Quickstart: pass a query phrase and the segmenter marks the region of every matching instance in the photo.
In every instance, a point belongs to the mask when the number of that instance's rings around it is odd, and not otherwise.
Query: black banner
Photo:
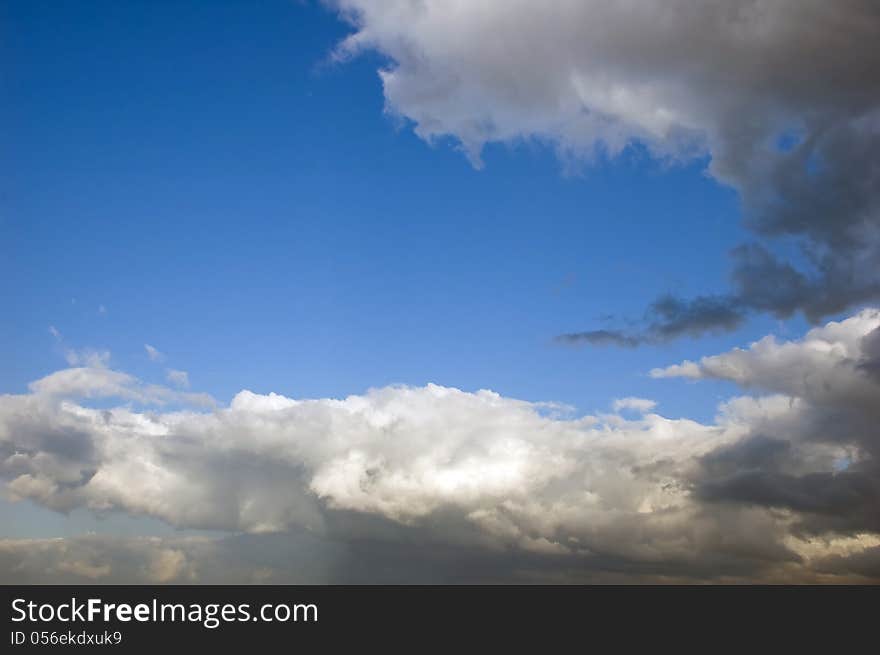
[[[156,587],[151,586],[32,586],[2,588],[6,629],[2,653],[37,649],[110,648],[118,652],[188,648],[328,648],[354,646],[360,649],[462,647],[476,643],[527,646],[542,650],[563,647],[592,650],[601,640],[621,648],[695,645],[759,647],[771,640],[788,647],[795,643],[824,644],[837,649],[873,635],[880,598],[877,587],[421,587],[204,586]]]

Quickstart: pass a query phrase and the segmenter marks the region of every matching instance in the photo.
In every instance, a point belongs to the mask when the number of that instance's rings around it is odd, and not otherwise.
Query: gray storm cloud
[[[880,53],[880,4],[872,0],[755,0],[729,1],[649,0],[614,2],[587,0],[457,2],[450,0],[335,0],[330,3],[355,29],[335,50],[338,59],[376,50],[389,59],[380,73],[388,111],[411,121],[417,134],[427,141],[451,138],[477,167],[485,144],[533,139],[551,145],[565,162],[614,155],[637,144],[663,160],[684,161],[709,156],[709,174],[738,191],[754,241],[732,250],[731,289],[694,299],[663,297],[647,309],[641,330],[590,330],[562,335],[561,342],[634,346],[736,327],[752,312],[767,312],[783,318],[801,311],[811,322],[880,297]],[[800,249],[802,262],[795,264],[773,254],[774,242],[793,241]]]
[[[272,541],[271,552],[285,552],[281,535],[299,534],[289,544],[311,543],[310,552],[336,552],[325,579],[359,579],[355,561],[403,572],[391,581],[536,579],[541,580],[803,580],[880,578],[872,551],[880,546],[880,476],[877,431],[880,383],[873,374],[880,310],[865,310],[846,320],[811,330],[801,341],[779,341],[770,336],[745,348],[652,371],[654,378],[725,379],[751,392],[723,403],[714,422],[663,418],[647,398],[620,398],[608,414],[573,416],[563,407],[438,386],[382,388],[342,399],[299,399],[241,391],[228,405],[210,410],[162,409],[167,395],[123,373],[101,368],[65,369],[33,383],[28,394],[0,396],[0,472],[11,499],[26,499],[62,512],[77,508],[158,518],[180,528],[210,529]],[[234,558],[241,542],[229,537],[205,541],[117,541],[105,546],[112,561],[139,562],[136,580],[165,575],[170,580],[224,578],[217,557]],[[86,557],[89,540],[68,543],[45,541],[32,548],[8,540],[0,557],[37,571],[43,558],[72,575],[115,578],[98,557]],[[94,409],[86,400],[113,395],[134,404]],[[250,579],[246,565],[234,579]]]

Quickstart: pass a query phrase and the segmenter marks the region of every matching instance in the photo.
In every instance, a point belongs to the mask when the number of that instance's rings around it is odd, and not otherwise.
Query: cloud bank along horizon
[[[691,2],[686,0],[630,2],[561,0],[550,5],[523,0],[483,2],[336,0],[329,2],[356,30],[336,48],[335,57],[342,61],[371,50],[388,58],[380,73],[388,112],[410,121],[417,135],[430,143],[450,137],[477,168],[485,145],[533,140],[549,144],[567,166],[614,156],[635,145],[670,163],[708,158],[707,174],[738,191],[753,240],[732,249],[731,289],[689,299],[665,294],[650,305],[635,328],[593,329],[559,335],[560,343],[631,346],[738,328],[753,312],[784,318],[800,312],[812,322],[880,297],[880,68],[880,5],[872,0],[766,0]],[[776,253],[787,244],[796,248],[797,256],[785,258]]]
[[[144,384],[128,374],[103,367],[106,360],[58,371],[32,383],[27,394],[0,396],[0,470],[9,494],[61,512],[78,508],[158,518],[180,528],[215,530],[227,535],[136,538],[86,536],[56,540],[4,540],[0,552],[15,579],[38,580],[42,574],[105,580],[302,580],[304,556],[320,581],[357,580],[356,563],[381,563],[365,580],[552,580],[838,580],[876,579],[880,557],[880,486],[876,433],[880,400],[880,309],[866,309],[848,319],[811,330],[800,340],[781,341],[769,336],[743,348],[650,371],[654,378],[725,379],[752,393],[724,401],[712,423],[662,417],[648,398],[620,398],[607,414],[578,416],[564,406],[508,398],[487,390],[471,392],[436,385],[384,387],[342,399],[296,399],[241,390],[228,405],[209,410],[188,407],[199,395]],[[274,553],[275,568],[243,562],[229,569],[222,562],[262,549]],[[116,398],[128,403],[91,407],[84,401]]]

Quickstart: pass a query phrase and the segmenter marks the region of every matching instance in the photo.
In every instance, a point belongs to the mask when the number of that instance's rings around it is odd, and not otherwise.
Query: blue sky
[[[646,379],[648,369],[740,344],[779,328],[773,319],[755,320],[738,333],[633,350],[559,347],[551,341],[557,333],[604,326],[603,316],[635,316],[662,292],[696,295],[724,285],[729,267],[727,251],[741,236],[737,194],[705,175],[706,160],[680,165],[658,163],[636,147],[615,160],[584,163],[576,172],[565,171],[551,149],[534,143],[489,146],[478,172],[449,143],[425,144],[401,120],[384,114],[377,55],[334,64],[329,52],[351,29],[322,7],[281,1],[261,3],[258,12],[242,3],[95,3],[90,10],[19,2],[6,8],[8,38],[4,39],[4,123],[3,302],[13,319],[2,322],[2,389],[14,393],[64,363],[48,326],[59,329],[67,347],[109,349],[114,366],[160,382],[165,370],[149,361],[142,344],[150,343],[167,355],[166,366],[188,370],[193,387],[227,400],[242,388],[301,397],[341,396],[392,383],[421,384],[431,381],[470,390],[489,388],[513,397],[566,402],[584,411],[605,408],[613,397],[635,394],[657,399],[669,415],[711,416],[723,387]]]

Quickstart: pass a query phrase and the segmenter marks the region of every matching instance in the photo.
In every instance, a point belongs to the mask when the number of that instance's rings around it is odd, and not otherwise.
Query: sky
[[[34,582],[48,570],[74,581],[447,582],[476,581],[876,581],[880,576],[880,479],[876,462],[880,300],[880,11],[868,0],[674,3],[532,2],[183,2],[3,3],[0,12],[0,180],[0,482],[0,580]]]

